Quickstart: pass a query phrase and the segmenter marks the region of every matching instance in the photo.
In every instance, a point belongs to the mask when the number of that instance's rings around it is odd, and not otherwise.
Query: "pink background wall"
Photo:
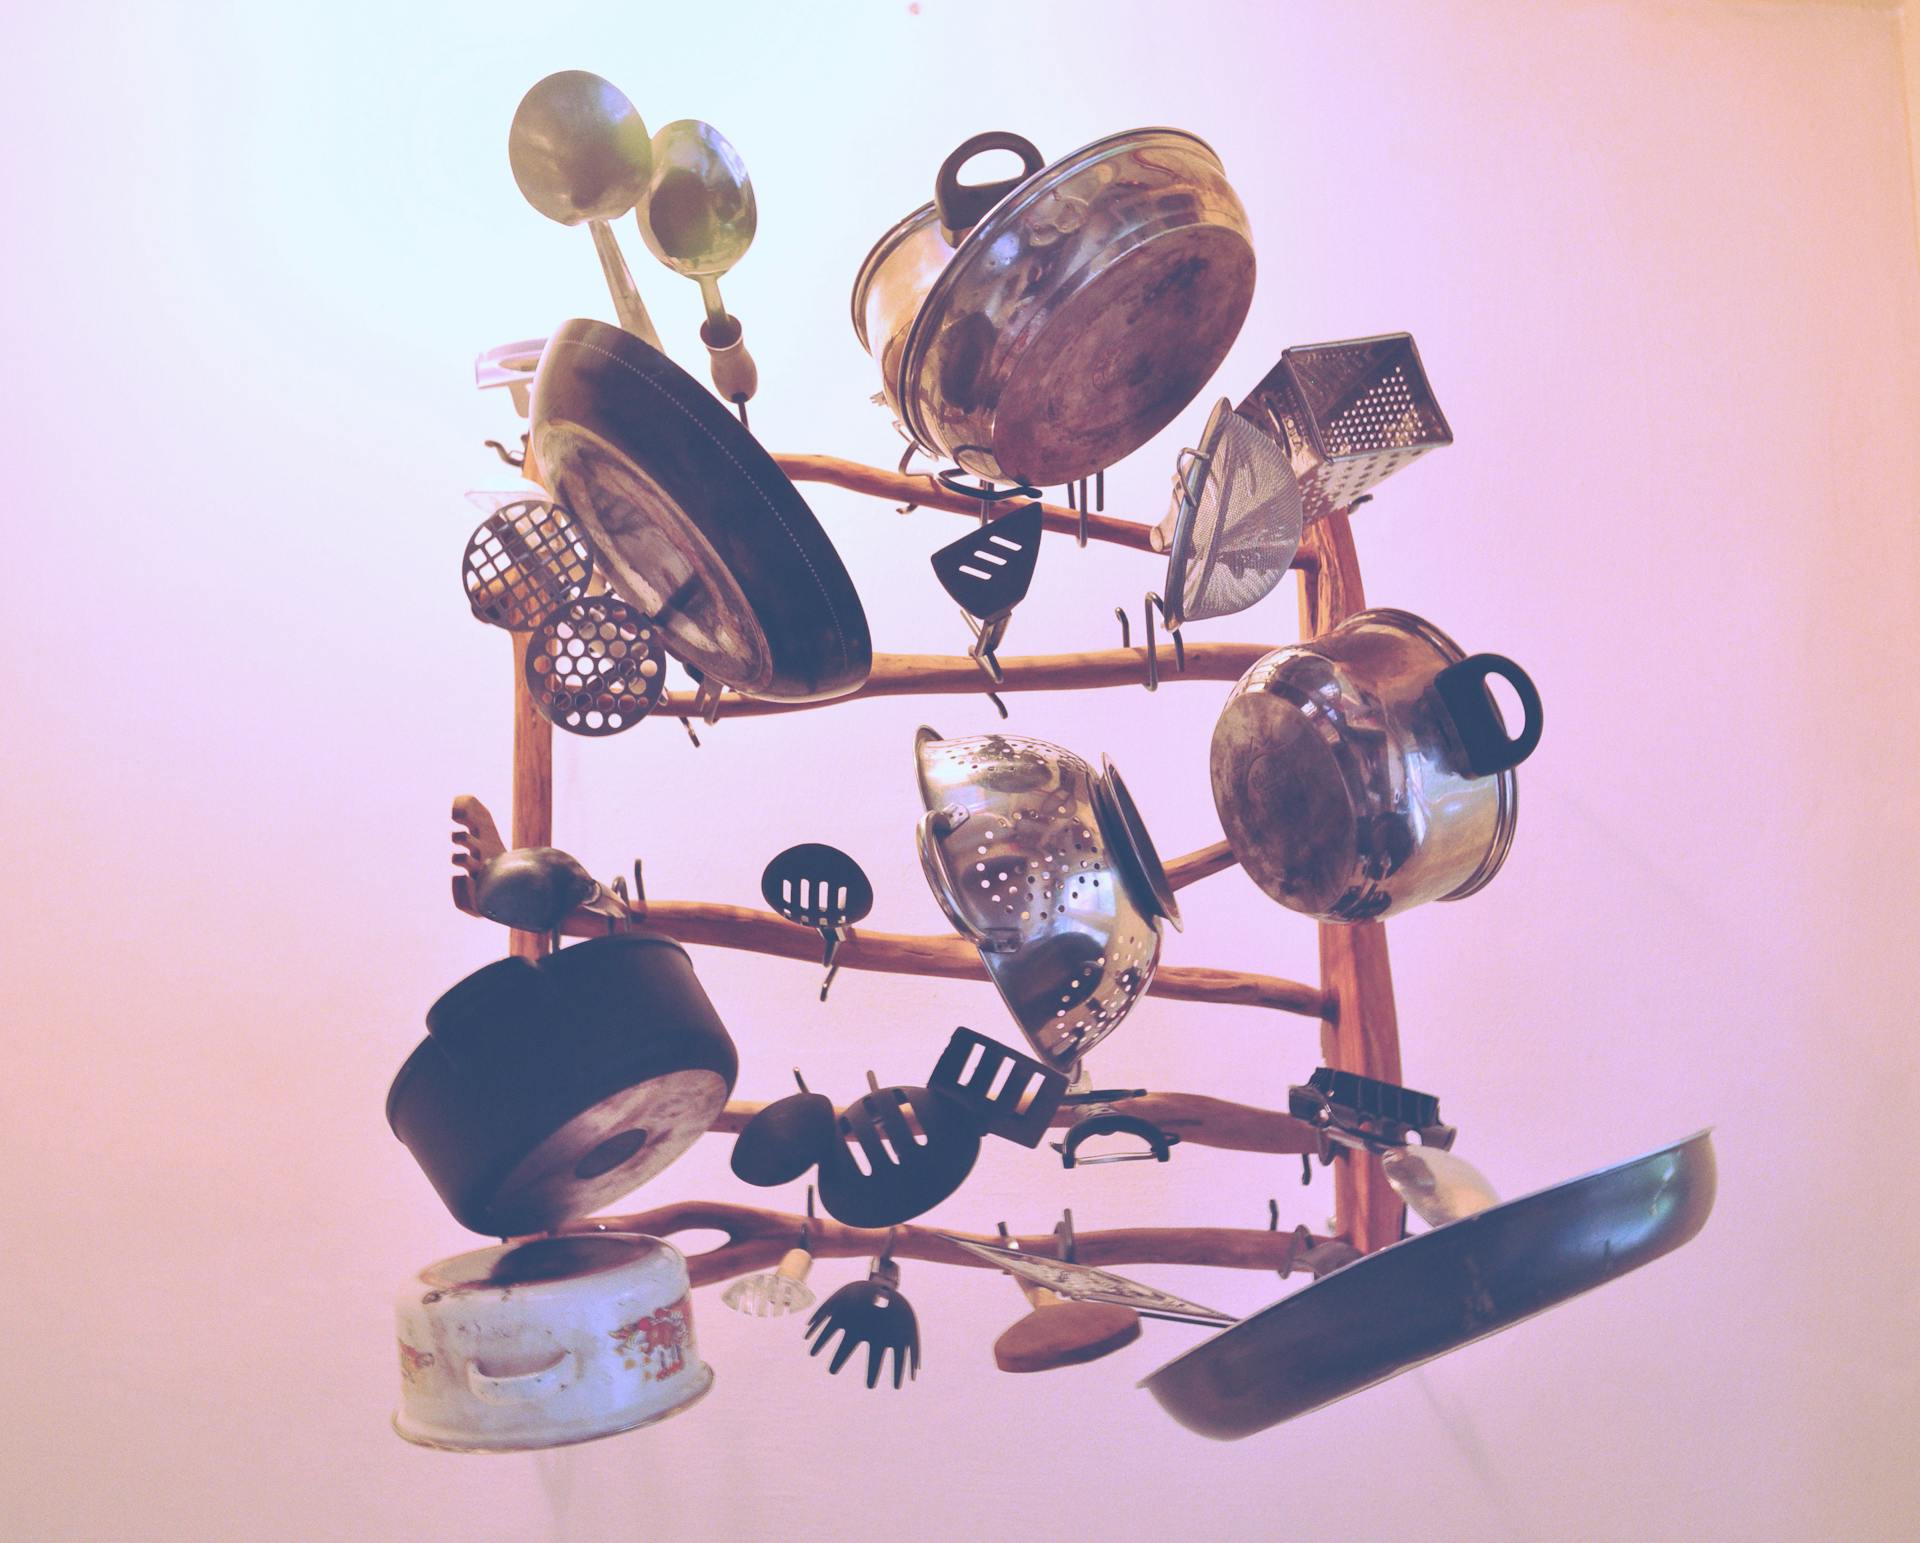
[[[19,1538],[959,1537],[1018,1527],[1063,1537],[1895,1538],[1913,1527],[1917,1232],[1903,1168],[1917,1087],[1914,586],[1920,575],[1920,314],[1897,18],[1873,8],[1734,4],[968,5],[570,5],[65,8],[13,33],[3,247],[11,436],[6,1070],[0,1156],[6,1380],[0,1531]],[[1262,270],[1252,315],[1215,388],[1238,397],[1289,343],[1412,328],[1459,441],[1388,485],[1357,523],[1369,594],[1528,664],[1550,709],[1509,868],[1476,900],[1417,912],[1391,927],[1408,1081],[1442,1092],[1466,1153],[1514,1195],[1716,1123],[1724,1180],[1715,1219],[1685,1252],[1555,1314],[1259,1440],[1217,1447],[1173,1427],[1132,1383],[1191,1340],[1171,1325],[1098,1365],[1037,1380],[996,1374],[987,1347],[1024,1306],[1005,1280],[907,1264],[927,1365],[908,1394],[876,1395],[806,1359],[796,1329],[697,1305],[717,1390],[684,1420],[561,1455],[470,1459],[411,1450],[392,1436],[391,1295],[412,1268],[468,1245],[382,1122],[381,1099],[433,996],[502,942],[446,903],[446,803],[467,789],[506,809],[508,647],[466,617],[453,574],[508,408],[471,390],[473,353],[609,307],[586,242],[523,207],[505,165],[506,121],[528,83],[568,66],[621,82],[651,123],[705,116],[733,138],[755,175],[763,234],[726,289],[763,369],[753,422],[767,444],[890,462],[897,453],[844,300],[858,261],[966,133],[1011,126],[1056,154],[1119,127],[1167,121],[1211,140],[1252,213]],[[654,894],[752,903],[765,857],[801,838],[845,844],[875,875],[878,928],[939,927],[912,855],[912,727],[986,728],[984,702],[880,703],[716,730],[698,753],[671,722],[558,751],[558,840],[603,873],[644,854]],[[696,960],[743,1053],[742,1096],[777,1097],[796,1059],[823,1088],[919,1075],[954,1022],[1004,1027],[986,987],[846,973],[822,1009],[810,967],[703,950]],[[1324,1222],[1331,1195],[1291,1164],[1188,1148],[1171,1164],[1073,1173],[1003,1145],[934,1220],[970,1227],[1203,1223]],[[1016,699],[1015,726],[1122,764],[1165,851],[1214,839],[1204,748],[1224,686]],[[1281,1101],[1317,1055],[1305,1020],[1149,1001],[1095,1062],[1103,1079]],[[960,525],[825,491],[813,498],[864,591],[880,648],[956,652],[965,636],[924,562]],[[1161,573],[1134,553],[1049,547],[1009,651],[1100,647]],[[1312,975],[1312,931],[1232,873],[1193,889],[1168,959]],[[1151,519],[1206,402],[1108,478],[1109,509]],[[695,290],[628,251],[669,346],[700,371]],[[714,1139],[634,1198],[744,1197]],[[1141,1274],[1237,1311],[1275,1296],[1273,1278],[1166,1269]],[[1290,640],[1292,592],[1197,636]]]

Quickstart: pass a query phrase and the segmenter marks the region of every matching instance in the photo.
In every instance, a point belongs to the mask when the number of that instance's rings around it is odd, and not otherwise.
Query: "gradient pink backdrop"
[[[5,340],[10,390],[6,1111],[0,1133],[6,1383],[0,1534],[28,1539],[956,1537],[1019,1529],[1071,1538],[1894,1538],[1912,1531],[1918,1237],[1904,1166],[1916,1087],[1915,579],[1920,578],[1920,308],[1896,17],[1852,6],[1719,4],[967,5],[79,6],[14,22],[6,94]],[[1465,1151],[1513,1195],[1716,1123],[1724,1179],[1717,1216],[1685,1252],[1555,1314],[1259,1440],[1222,1447],[1186,1435],[1131,1385],[1191,1337],[1169,1325],[1107,1362],[1038,1380],[996,1374],[987,1346],[1024,1306],[1005,1280],[907,1264],[927,1365],[910,1393],[875,1395],[807,1360],[792,1324],[748,1321],[696,1299],[717,1389],[694,1415],[564,1455],[472,1459],[415,1451],[392,1437],[391,1294],[414,1267],[468,1245],[382,1122],[381,1098],[432,997],[501,943],[446,903],[446,803],[464,789],[506,808],[508,647],[467,618],[454,578],[473,487],[508,483],[478,441],[512,429],[504,398],[471,390],[475,352],[608,307],[586,239],[533,216],[507,174],[504,130],[523,88],[565,66],[619,81],[652,123],[704,116],[731,136],[755,174],[763,234],[727,287],[763,370],[753,423],[769,446],[892,461],[897,448],[845,316],[853,271],[954,142],[981,127],[1015,127],[1055,154],[1122,126],[1178,123],[1215,144],[1252,215],[1262,268],[1252,315],[1214,390],[1238,397],[1287,343],[1412,328],[1459,441],[1388,485],[1358,522],[1368,593],[1527,663],[1549,704],[1509,867],[1482,897],[1414,913],[1391,929],[1408,1080],[1443,1092]],[[910,845],[912,728],[983,729],[986,704],[941,699],[721,726],[697,754],[671,723],[558,750],[558,839],[603,873],[644,854],[655,894],[750,902],[764,858],[800,838],[842,843],[874,873],[879,928],[938,927]],[[700,950],[696,963],[742,1049],[742,1096],[775,1097],[797,1059],[822,1088],[918,1075],[952,1023],[1004,1024],[985,987],[846,973],[823,1009],[809,967]],[[1183,1149],[1172,1164],[1074,1173],[1005,1147],[933,1219],[963,1226],[1212,1222],[1323,1221],[1331,1198],[1286,1162]],[[1166,851],[1214,839],[1204,751],[1223,686],[1016,699],[1017,727],[1120,762]],[[1103,1079],[1280,1101],[1318,1048],[1304,1020],[1149,1001],[1096,1062]],[[817,492],[885,650],[956,651],[965,635],[924,565],[957,522]],[[1133,553],[1049,548],[1009,650],[1101,647],[1160,572]],[[1231,873],[1192,890],[1169,959],[1312,975],[1312,931]],[[1152,520],[1206,401],[1108,478],[1109,508]],[[695,289],[655,268],[627,225],[629,256],[670,347],[697,372]],[[716,1139],[634,1198],[739,1196]],[[1237,1311],[1275,1296],[1273,1278],[1162,1269],[1152,1279]],[[1202,637],[1291,639],[1292,591]]]

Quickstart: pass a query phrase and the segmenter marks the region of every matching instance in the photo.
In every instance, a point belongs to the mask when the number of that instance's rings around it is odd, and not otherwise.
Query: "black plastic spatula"
[[[1035,570],[1043,530],[1042,511],[1038,503],[1027,503],[932,554],[931,564],[942,587],[967,615],[976,640],[970,654],[983,662],[996,680],[1000,676],[995,651],[1002,640],[1010,613],[1027,594]]]
[[[820,1163],[819,1199],[831,1215],[850,1226],[883,1227],[899,1224],[923,1213],[956,1191],[966,1179],[979,1153],[980,1125],[957,1104],[922,1087],[894,1086],[874,1089],[846,1109],[836,1124],[841,1139]]]
[[[808,1090],[797,1069],[794,1075],[801,1091],[767,1105],[749,1120],[736,1139],[731,1161],[732,1171],[745,1182],[762,1187],[778,1186],[797,1179],[825,1157],[837,1140],[836,1113],[830,1098]]]
[[[970,1028],[960,1027],[955,1031],[929,1079],[929,1089],[957,1102],[985,1131],[1029,1148],[1037,1147],[1067,1091],[1068,1079],[1061,1073]]]
[[[824,1002],[838,968],[833,959],[839,943],[849,935],[849,928],[870,913],[874,898],[870,881],[854,858],[834,847],[819,843],[804,843],[787,849],[774,858],[763,871],[762,894],[768,905],[784,919],[819,930],[824,941],[823,964],[827,970],[819,997]]]

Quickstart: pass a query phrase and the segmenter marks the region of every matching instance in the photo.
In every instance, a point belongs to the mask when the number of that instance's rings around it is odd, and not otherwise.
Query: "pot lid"
[[[619,1270],[656,1255],[666,1246],[661,1240],[640,1234],[604,1232],[550,1237],[474,1250],[431,1264],[419,1273],[422,1283],[444,1290],[520,1288],[580,1280]]]

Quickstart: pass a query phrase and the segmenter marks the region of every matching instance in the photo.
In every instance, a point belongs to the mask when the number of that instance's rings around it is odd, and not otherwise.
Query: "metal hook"
[[[1062,1218],[1054,1230],[1058,1251],[1058,1257],[1064,1262],[1075,1262],[1077,1253],[1071,1208],[1063,1208]]]
[[[694,711],[706,724],[713,725],[719,721],[723,688],[719,682],[709,677],[703,677],[697,684],[694,703]]]
[[[526,437],[522,435],[522,452],[517,456],[512,453],[499,441],[491,439],[482,441],[485,447],[494,450],[503,462],[517,470],[524,467],[526,456]]]
[[[734,399],[738,415],[743,428],[748,428],[751,433],[748,417],[747,399],[743,397]]]
[[[822,961],[826,971],[819,993],[819,999],[822,1003],[828,1000],[829,990],[840,969],[836,956],[838,946],[852,935],[851,927],[841,926],[821,930],[825,944]]]
[[[633,898],[632,903],[637,906],[644,907],[646,899],[641,859],[637,857],[633,861],[632,867],[633,881]]]
[[[1150,692],[1157,691],[1160,679],[1154,616],[1156,607],[1164,622],[1168,614],[1165,602],[1156,593],[1147,592],[1143,605],[1147,663],[1146,689]],[[1173,642],[1177,672],[1184,673],[1186,666],[1183,640],[1178,629],[1168,625],[1168,634]]]
[[[800,1231],[798,1247],[804,1251],[811,1252],[810,1245],[812,1228],[816,1219],[814,1186],[810,1183],[807,1188],[805,1214]]]
[[[869,1088],[871,1093],[878,1093],[880,1089],[877,1078],[870,1068],[865,1073]]]
[[[693,747],[697,749],[701,747],[701,742],[690,721],[685,717],[680,717],[678,720],[692,742]]]
[[[810,1091],[805,1083],[802,1074],[796,1066],[793,1070],[793,1075],[800,1092],[807,1093]]]
[[[987,698],[993,705],[997,711],[1000,719],[1004,721],[1008,719],[1009,715],[1007,707],[1002,698],[995,692],[989,690],[984,693]]]
[[[907,443],[897,464],[897,471],[903,476],[908,474],[908,467],[918,448],[910,436],[907,436]],[[896,507],[896,513],[903,515],[909,515],[920,507],[916,502],[910,502]],[[904,426],[896,422],[895,427],[905,434]]]
[[[1095,512],[1104,512],[1104,467],[1096,473],[1095,482]],[[1083,536],[1082,544],[1085,544]]]
[[[1121,645],[1122,651],[1131,648],[1130,625],[1129,617],[1123,607],[1115,606],[1115,615],[1119,623],[1121,632]]]

